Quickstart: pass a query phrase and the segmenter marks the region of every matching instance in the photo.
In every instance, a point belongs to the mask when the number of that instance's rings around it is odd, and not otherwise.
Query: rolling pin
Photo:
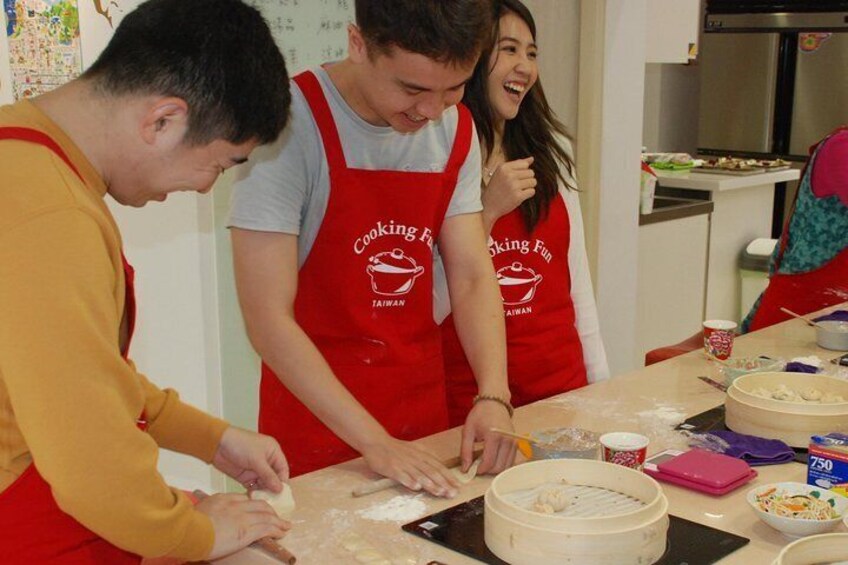
[[[391,488],[401,484],[393,479],[384,477],[384,478],[374,480],[356,488],[351,493],[353,497],[361,497]],[[456,456],[441,461],[442,465],[450,469],[461,465],[461,456]],[[473,453],[472,459],[477,459],[482,453],[482,449],[476,449]]]

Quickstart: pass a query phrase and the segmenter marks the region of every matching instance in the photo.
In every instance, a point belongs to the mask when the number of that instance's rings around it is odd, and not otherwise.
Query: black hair
[[[574,161],[557,138],[571,139],[565,127],[558,119],[548,103],[540,80],[537,80],[522,102],[516,117],[505,123],[502,141],[505,159],[512,160],[534,156],[532,167],[537,180],[535,195],[520,204],[521,213],[528,231],[532,232],[539,221],[547,216],[552,201],[558,194],[558,179],[570,190],[576,190],[576,186],[562,174],[562,166],[574,179]],[[493,151],[495,134],[495,119],[489,101],[487,82],[490,71],[489,60],[498,43],[500,18],[507,13],[514,13],[528,25],[535,41],[536,27],[532,14],[520,0],[493,0],[491,7],[494,21],[488,47],[479,60],[465,91],[463,102],[471,111],[479,137],[488,154]]]
[[[394,46],[413,53],[421,54],[431,59],[441,62],[466,64],[475,62],[488,36],[491,26],[490,0],[356,0],[356,21],[369,47],[382,54],[388,54]]]
[[[113,96],[154,94],[182,98],[188,105],[188,128],[184,142],[197,145],[220,139],[236,144],[252,140],[265,143],[275,140],[288,122],[290,101],[289,81],[283,57],[275,43],[267,23],[258,11],[239,0],[150,0],[140,5],[123,19],[106,48],[95,62],[83,75],[83,79],[91,80],[98,92]]]

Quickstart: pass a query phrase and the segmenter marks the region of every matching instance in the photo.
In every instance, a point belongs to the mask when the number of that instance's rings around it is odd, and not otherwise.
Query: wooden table
[[[697,351],[680,357],[518,409],[515,415],[515,429],[524,432],[555,426],[577,426],[596,431],[636,431],[650,436],[649,454],[671,447],[684,447],[684,442],[672,428],[683,419],[722,404],[725,394],[695,378],[703,374],[722,381],[717,368]],[[357,532],[387,557],[414,556],[420,565],[435,560],[452,565],[474,564],[478,562],[402,531],[400,521],[374,521],[363,516],[399,496],[417,498],[406,506],[423,510],[406,522],[484,494],[491,477],[477,478],[463,488],[458,497],[452,500],[439,499],[397,488],[356,499],[349,494],[353,488],[373,477],[359,459],[295,478],[291,483],[298,507],[294,517],[294,528],[283,543],[304,564],[355,563],[352,555],[341,547],[339,540],[350,532]],[[806,466],[794,462],[782,465],[758,467],[759,477],[748,485],[722,497],[712,497],[663,483],[671,514],[750,538],[749,544],[720,562],[726,564],[770,563],[789,540],[760,521],[745,501],[745,493],[753,486],[782,481],[806,481]],[[733,356],[765,355],[784,359],[812,355],[828,361],[840,354],[816,347],[814,329],[796,319],[736,339]],[[455,455],[459,445],[459,429],[454,429],[420,440],[421,444],[443,459]],[[249,548],[221,562],[230,565],[273,563],[271,559]],[[848,531],[842,524],[836,531]]]

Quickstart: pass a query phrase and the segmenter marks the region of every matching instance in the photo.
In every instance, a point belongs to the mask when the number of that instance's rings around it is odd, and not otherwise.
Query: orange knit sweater
[[[195,510],[185,495],[167,486],[156,468],[160,446],[211,462],[227,424],[181,402],[175,391],[158,389],[120,355],[120,327],[125,305],[120,233],[104,201],[107,186],[75,144],[31,102],[0,107],[0,126],[28,127],[48,133],[62,148],[84,177],[84,184],[59,157],[46,148],[26,142],[0,140],[0,386],[0,492],[9,487],[34,460],[61,508],[88,528],[119,547],[144,556],[168,555],[194,561],[207,557],[215,537],[209,517]],[[151,424],[146,434],[136,427],[136,419],[144,409]]]

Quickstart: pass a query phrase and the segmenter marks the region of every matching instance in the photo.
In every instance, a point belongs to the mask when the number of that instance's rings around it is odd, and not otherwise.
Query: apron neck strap
[[[310,71],[306,71],[293,78],[295,82],[303,93],[316,121],[322,140],[323,145],[331,171],[347,169],[347,166],[338,131],[325,95],[316,75]]]

